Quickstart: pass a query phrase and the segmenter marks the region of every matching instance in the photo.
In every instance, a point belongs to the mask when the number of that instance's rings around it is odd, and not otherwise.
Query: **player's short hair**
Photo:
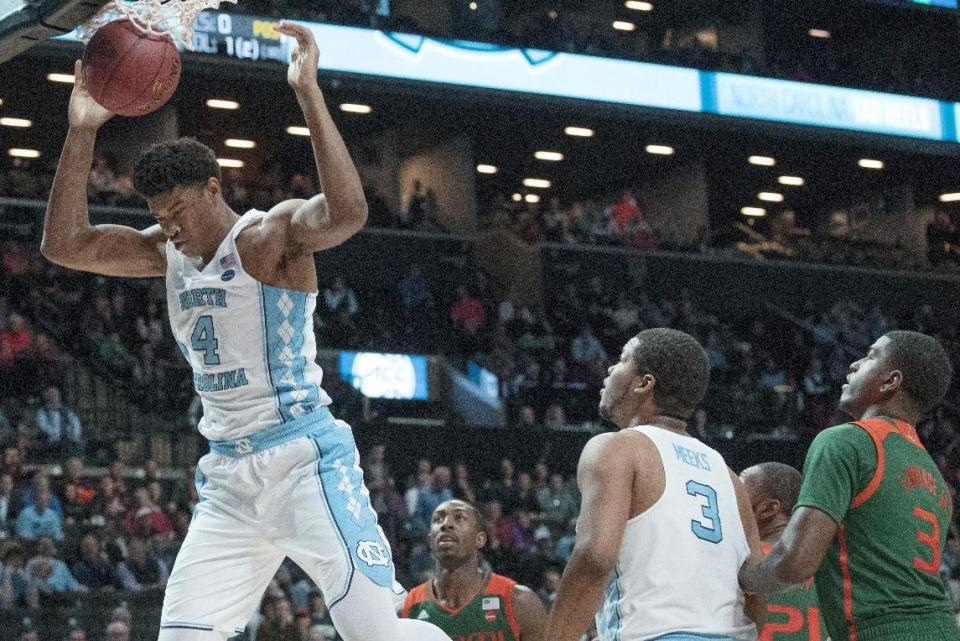
[[[953,370],[949,357],[940,343],[932,337],[915,331],[891,331],[884,335],[889,339],[888,356],[891,365],[903,373],[903,389],[919,406],[920,412],[925,413],[943,402],[951,382]]]
[[[778,500],[783,513],[789,516],[795,508],[799,495],[802,483],[802,474],[792,466],[777,462],[766,462],[754,466],[745,471],[764,497]]]
[[[478,507],[472,503],[463,499],[454,498],[444,502],[444,503],[455,502],[466,506],[469,512],[473,515],[478,531],[485,531],[486,527],[486,520]],[[437,506],[434,511],[441,506]]]
[[[187,137],[183,137],[177,140],[159,143],[154,145],[143,154],[137,163],[134,172],[134,188],[144,197],[153,197],[179,187],[200,187],[211,177],[222,179],[221,171],[213,151],[195,139]]]
[[[681,331],[668,328],[655,328],[642,331],[636,335],[638,342],[633,355],[637,372],[641,375],[650,374],[655,377],[654,400],[659,411],[665,415],[686,420],[691,416],[706,394],[710,376],[710,364],[707,354],[695,338]]]

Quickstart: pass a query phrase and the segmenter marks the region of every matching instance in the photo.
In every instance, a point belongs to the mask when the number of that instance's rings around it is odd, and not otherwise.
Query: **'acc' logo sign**
[[[358,557],[365,563],[370,566],[388,566],[390,561],[389,555],[381,543],[373,541],[364,540],[359,542],[356,552]]]

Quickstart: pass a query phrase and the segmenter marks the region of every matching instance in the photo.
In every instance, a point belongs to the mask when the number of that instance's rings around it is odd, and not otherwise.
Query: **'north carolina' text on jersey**
[[[316,362],[316,346],[312,318],[316,303],[316,294],[271,287],[257,281],[244,270],[236,244],[236,237],[245,227],[260,220],[264,213],[252,209],[241,217],[221,244],[210,263],[199,270],[193,260],[178,252],[170,241],[166,243],[167,272],[166,279],[170,324],[179,348],[192,367],[194,388],[201,398],[204,412],[198,428],[208,440],[229,440],[238,439],[277,424],[293,420],[329,403],[330,399],[321,388],[322,370]]]
[[[756,626],[745,614],[745,597],[738,584],[738,569],[751,554],[740,518],[736,493],[729,471],[721,455],[696,439],[651,426],[640,426],[633,429],[647,436],[657,447],[664,468],[665,482],[663,494],[653,506],[627,522],[617,562],[597,618],[597,628],[601,641],[643,641],[679,632],[718,638],[751,641],[757,638]]]

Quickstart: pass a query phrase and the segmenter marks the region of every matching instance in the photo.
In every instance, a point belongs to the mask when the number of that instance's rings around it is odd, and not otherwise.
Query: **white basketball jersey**
[[[658,449],[665,474],[664,494],[652,507],[627,522],[617,563],[597,616],[597,627],[601,641],[643,641],[678,632],[749,641],[757,639],[756,625],[744,614],[745,597],[738,584],[739,569],[750,553],[741,521],[734,487],[722,455],[696,439],[652,426],[639,426],[634,429],[650,438]]]
[[[317,294],[271,287],[259,282],[245,272],[235,241],[240,231],[263,216],[264,212],[252,210],[241,217],[221,244],[211,262],[199,270],[194,260],[183,255],[168,241],[166,245],[167,271],[166,280],[170,323],[179,348],[192,367],[194,388],[201,397],[204,412],[198,428],[208,440],[231,440],[243,437],[280,423],[291,421],[329,403],[330,399],[321,388],[322,370],[316,362],[316,345],[312,320]]]

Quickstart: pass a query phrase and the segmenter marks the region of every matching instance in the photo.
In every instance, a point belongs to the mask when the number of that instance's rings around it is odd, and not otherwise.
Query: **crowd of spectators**
[[[590,199],[565,201],[555,195],[542,202],[531,202],[501,194],[481,209],[480,229],[507,229],[525,243],[535,247],[544,243],[622,247],[640,251],[661,250],[700,253],[734,252],[762,260],[767,259],[957,273],[960,269],[960,246],[954,212],[938,208],[936,219],[928,227],[926,252],[875,240],[863,240],[850,223],[846,210],[835,210],[829,220],[811,231],[798,223],[796,211],[785,209],[759,221],[755,219],[700,231],[696,238],[684,238],[671,222],[651,219],[633,189],[625,189],[620,192]],[[238,212],[253,208],[265,209],[282,199],[312,196],[317,187],[313,178],[303,172],[286,175],[276,163],[257,177],[256,185],[245,184],[238,173],[227,169],[224,187],[225,198]],[[396,211],[391,210],[383,197],[369,185],[365,189],[370,210],[369,227],[446,233],[433,188],[417,180]],[[92,204],[144,208],[145,202],[133,191],[128,171],[119,178],[104,155],[97,155],[88,184],[88,198]],[[45,199],[53,175],[47,168],[29,167],[17,161],[5,173],[0,171],[0,196],[36,199]],[[122,361],[108,335],[98,339],[105,358]],[[27,264],[22,258],[10,257],[17,262],[12,268]]]
[[[10,614],[22,615],[24,635],[39,633],[31,622],[46,612],[58,613],[85,599],[120,610],[90,629],[89,623],[69,621],[68,633],[92,639],[128,639],[131,632],[131,615],[123,616],[126,601],[135,601],[141,606],[157,605],[190,522],[190,514],[198,499],[191,467],[178,474],[160,469],[153,459],[133,471],[118,460],[105,469],[87,469],[79,456],[44,465],[29,463],[29,451],[15,445],[6,449],[0,471],[0,621],[10,621]],[[481,506],[487,521],[488,547],[485,557],[494,570],[513,576],[539,590],[549,605],[561,567],[571,552],[579,498],[573,479],[553,471],[543,461],[530,470],[516,471],[510,458],[501,460],[499,473],[485,477],[482,465],[457,462],[453,469],[420,458],[401,483],[402,465],[391,462],[385,445],[373,445],[362,462],[371,499],[397,561],[398,580],[410,587],[433,576],[434,568],[426,542],[431,513],[444,499],[463,498]],[[331,641],[337,638],[321,594],[302,569],[287,560],[278,571],[242,639],[249,641]],[[148,638],[150,630],[132,630],[133,638]]]

